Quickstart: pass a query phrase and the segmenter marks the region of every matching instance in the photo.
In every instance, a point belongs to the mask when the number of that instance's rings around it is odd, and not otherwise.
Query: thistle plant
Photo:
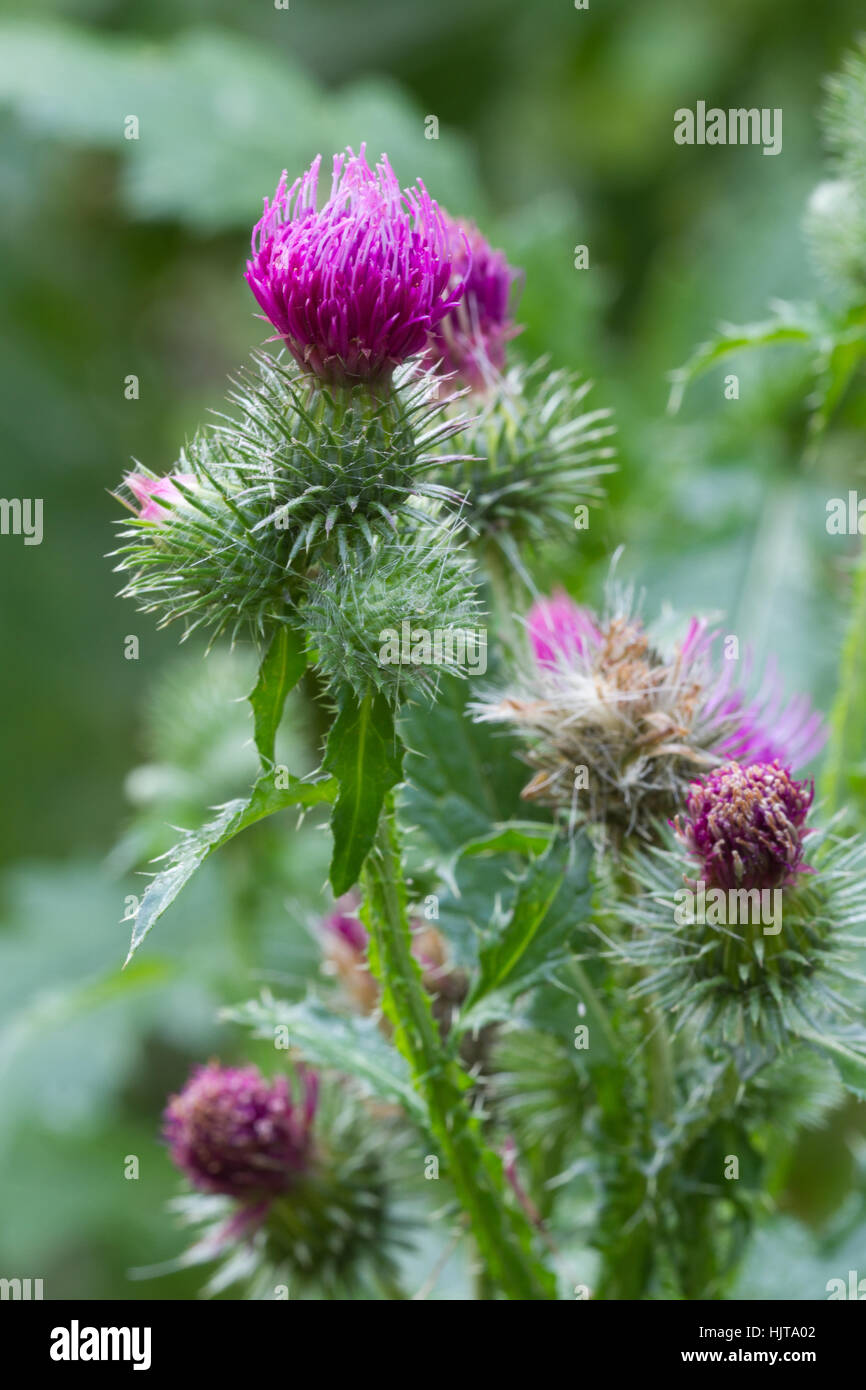
[[[826,722],[804,695],[785,693],[769,652],[758,670],[728,660],[721,631],[703,616],[684,617],[676,637],[645,620],[631,590],[611,586],[598,611],[560,591],[540,598],[532,574],[539,547],[567,532],[580,545],[576,513],[604,499],[599,480],[612,461],[610,412],[587,407],[587,379],[512,359],[514,270],[477,227],[443,212],[420,182],[402,189],[385,156],[373,169],[363,149],[335,157],[330,193],[319,196],[320,159],[292,182],[285,173],[255,228],[246,281],[281,345],[237,371],[227,406],[159,475],[139,466],[126,479],[119,565],[126,595],[160,620],[254,646],[259,670],[249,699],[259,770],[253,786],[168,851],[132,916],[132,955],[206,858],[257,822],[290,808],[330,833],[329,899],[309,906],[322,968],[304,996],[282,975],[279,991],[230,1000],[224,1014],[270,1063],[202,1066],[168,1103],[164,1124],[169,1153],[190,1188],[176,1209],[203,1233],[181,1263],[216,1263],[209,1291],[240,1285],[250,1297],[422,1297],[454,1248],[477,1298],[545,1301],[585,1288],[596,1299],[724,1297],[763,1209],[770,1136],[793,1135],[866,1078],[861,962],[865,848],[815,794],[810,768],[826,742]],[[317,738],[305,776],[280,762],[280,727],[289,696],[306,703]],[[440,1253],[420,1291],[409,1285],[405,1255],[422,1227],[439,1232]],[[743,1159],[745,1180],[731,1187],[724,1168],[731,1153]]]
[[[305,1297],[311,1289],[331,1297],[391,1295],[395,1287],[395,1254],[402,1241],[404,1221],[393,1210],[387,1173],[369,1142],[348,1097],[341,1095],[320,1106],[319,1077],[308,1071],[297,1076],[299,1095],[294,1099],[286,1075],[267,1081],[255,1067],[229,1068],[213,1063],[198,1069],[166,1107],[163,1133],[174,1163],[194,1191],[174,1204],[184,1224],[202,1229],[182,1262],[213,1267],[206,1289],[212,1295],[239,1285],[253,1298],[275,1298],[283,1285],[288,1297]]]
[[[638,992],[654,992],[679,1028],[693,1022],[698,1037],[731,1047],[744,1069],[777,1052],[784,1054],[803,1031],[830,1039],[858,1021],[856,1002],[845,997],[851,980],[857,979],[859,907],[851,901],[846,878],[862,874],[863,848],[840,841],[832,826],[807,826],[814,790],[811,782],[797,781],[778,762],[723,766],[689,788],[684,815],[673,821],[674,842],[658,847],[651,864],[639,857],[632,870],[645,891],[636,909],[643,930],[634,943],[634,958],[649,967]],[[671,873],[672,898],[661,885],[666,873]]]

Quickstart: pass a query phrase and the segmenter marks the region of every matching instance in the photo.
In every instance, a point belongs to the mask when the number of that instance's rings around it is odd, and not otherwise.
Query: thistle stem
[[[514,615],[514,598],[511,574],[506,565],[505,557],[499,545],[494,542],[487,544],[484,557],[485,568],[497,618],[497,626],[503,646],[510,655],[514,656],[520,651],[520,629]]]
[[[413,955],[393,796],[387,797],[374,844],[364,870],[365,905],[364,914],[370,934],[370,968],[381,984],[383,1008],[394,1028],[394,1042],[410,1066],[415,1087],[426,1103],[431,1131],[463,1209],[467,1214],[489,1286],[518,1301],[555,1299],[555,1280],[532,1252],[532,1230],[522,1211],[506,1207],[502,1162],[481,1140],[478,1122],[471,1114],[467,1101],[468,1077],[443,1045],[417,963]]]
[[[647,1020],[651,1030],[647,1042],[647,1084],[652,1118],[666,1124],[671,1120],[675,1104],[673,1055],[670,1036],[666,1019],[656,1004],[652,1003],[647,1013]]]

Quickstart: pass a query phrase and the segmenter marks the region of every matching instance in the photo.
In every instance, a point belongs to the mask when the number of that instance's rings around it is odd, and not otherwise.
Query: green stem
[[[505,557],[499,545],[494,541],[487,544],[484,555],[484,564],[493,600],[497,621],[496,626],[501,642],[507,653],[513,657],[519,653],[521,644],[519,626],[514,615],[514,598],[512,576],[507,566]]]
[[[647,1080],[651,1117],[665,1124],[671,1121],[675,1106],[674,1069],[672,1046],[666,1018],[653,1002],[648,1011],[648,1020],[651,1030],[647,1043]]]
[[[532,1253],[533,1231],[522,1211],[506,1207],[501,1160],[482,1144],[478,1122],[471,1115],[467,1101],[468,1077],[444,1048],[418,966],[413,955],[393,797],[388,797],[380,820],[377,837],[364,869],[365,904],[364,913],[370,935],[370,967],[382,987],[383,1008],[394,1029],[394,1041],[411,1068],[414,1083],[427,1105],[430,1128],[460,1202],[467,1215],[489,1283],[515,1301],[555,1299],[555,1279]]]

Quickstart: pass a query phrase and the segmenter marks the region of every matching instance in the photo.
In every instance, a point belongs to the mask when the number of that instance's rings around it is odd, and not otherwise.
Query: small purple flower
[[[257,301],[300,365],[321,379],[336,384],[388,381],[395,366],[424,350],[429,336],[462,296],[463,280],[454,278],[452,245],[442,212],[421,183],[402,191],[385,155],[373,171],[366,162],[364,145],[357,156],[352,151],[334,156],[331,192],[322,209],[316,208],[321,155],[314,160],[309,170],[289,187],[285,170],[271,203],[266,198],[264,214],[254,229],[246,279]]]
[[[358,915],[359,902],[356,896],[350,892],[336,901],[334,912],[323,918],[322,927],[326,937],[336,937],[354,952],[364,956],[368,945],[368,933]]]
[[[174,1163],[197,1189],[245,1200],[260,1200],[286,1191],[309,1164],[312,1152],[311,1129],[317,1105],[318,1079],[314,1072],[298,1072],[302,1096],[295,1101],[285,1075],[267,1081],[255,1067],[225,1068],[214,1062],[196,1068],[182,1090],[171,1098],[164,1114],[164,1134]]]
[[[337,976],[349,996],[361,1011],[368,1014],[375,1011],[379,1002],[379,988],[368,966],[369,936],[366,928],[358,915],[358,899],[352,892],[337,900],[334,912],[324,918],[321,924],[325,954],[329,971]],[[460,999],[466,994],[466,982],[463,973],[450,965],[445,940],[436,929],[413,917],[411,921],[413,955],[421,969],[425,989],[433,996],[448,999]]]
[[[802,858],[806,818],[814,796],[814,783],[794,780],[789,771],[777,761],[770,763],[754,763],[744,767],[736,763],[725,764],[701,780],[692,783],[687,796],[685,816],[672,822],[679,840],[700,864],[700,876],[708,886],[724,889],[774,889],[791,885],[800,873],[809,871]]]
[[[447,218],[451,246],[453,284],[463,286],[462,297],[431,334],[427,357],[430,364],[444,374],[456,374],[461,381],[476,390],[483,390],[504,367],[506,343],[519,331],[510,316],[509,308],[512,287],[519,274],[508,263],[503,253],[492,248],[474,224]]]
[[[126,475],[125,482],[139,504],[139,517],[144,520],[159,522],[169,515],[171,507],[184,503],[184,498],[176,485],[176,481],[188,488],[195,486],[197,480],[193,474],[180,473],[157,478],[152,478],[144,474],[133,474]],[[160,499],[169,504],[169,508],[160,504]]]

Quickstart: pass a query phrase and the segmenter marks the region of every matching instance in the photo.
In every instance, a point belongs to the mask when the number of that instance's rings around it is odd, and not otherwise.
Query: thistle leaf
[[[426,1124],[426,1108],[411,1083],[407,1066],[401,1054],[388,1043],[373,1019],[362,1017],[340,1017],[313,996],[295,1004],[265,995],[223,1012],[223,1018],[251,1029],[255,1037],[274,1041],[276,1027],[288,1028],[290,1047],[297,1046],[311,1066],[332,1069],[352,1076],[361,1082],[365,1095],[398,1105],[420,1124]]]
[[[555,827],[548,823],[527,821],[508,821],[492,827],[489,833],[481,835],[464,845],[459,852],[459,857],[472,857],[513,852],[525,855],[534,855],[546,849],[556,834]]]
[[[331,778],[308,783],[289,776],[287,787],[277,787],[271,773],[259,777],[247,799],[238,798],[220,807],[216,816],[197,832],[186,832],[181,840],[163,857],[168,865],[152,879],[133,918],[134,924],[126,965],[156,922],[161,917],[206,858],[250,825],[289,806],[307,807],[333,800],[337,786]]]
[[[276,630],[260,666],[256,685],[248,697],[253,711],[255,740],[262,764],[265,769],[274,762],[276,733],[281,720],[287,695],[300,679],[306,669],[307,659],[304,634],[284,625]]]
[[[519,886],[512,914],[503,929],[482,948],[480,955],[481,972],[468,1003],[470,1009],[493,991],[505,991],[512,996],[528,988],[564,958],[570,938],[591,910],[592,890],[590,871],[592,852],[587,836],[581,834],[575,841],[557,840],[531,864]]]
[[[331,820],[334,846],[330,872],[331,884],[336,897],[346,892],[357,882],[364,861],[372,845],[386,793],[402,780],[404,748],[397,735],[392,712],[385,696],[368,691],[358,704],[353,694],[345,694],[342,707],[330,731],[323,767],[337,779],[339,790]]]
[[[667,412],[673,416],[678,413],[688,386],[712,367],[734,353],[748,349],[761,348],[788,342],[814,343],[820,338],[821,328],[814,307],[777,301],[771,307],[774,316],[766,320],[744,325],[722,324],[712,337],[698,346],[684,365],[670,373],[671,388]]]

